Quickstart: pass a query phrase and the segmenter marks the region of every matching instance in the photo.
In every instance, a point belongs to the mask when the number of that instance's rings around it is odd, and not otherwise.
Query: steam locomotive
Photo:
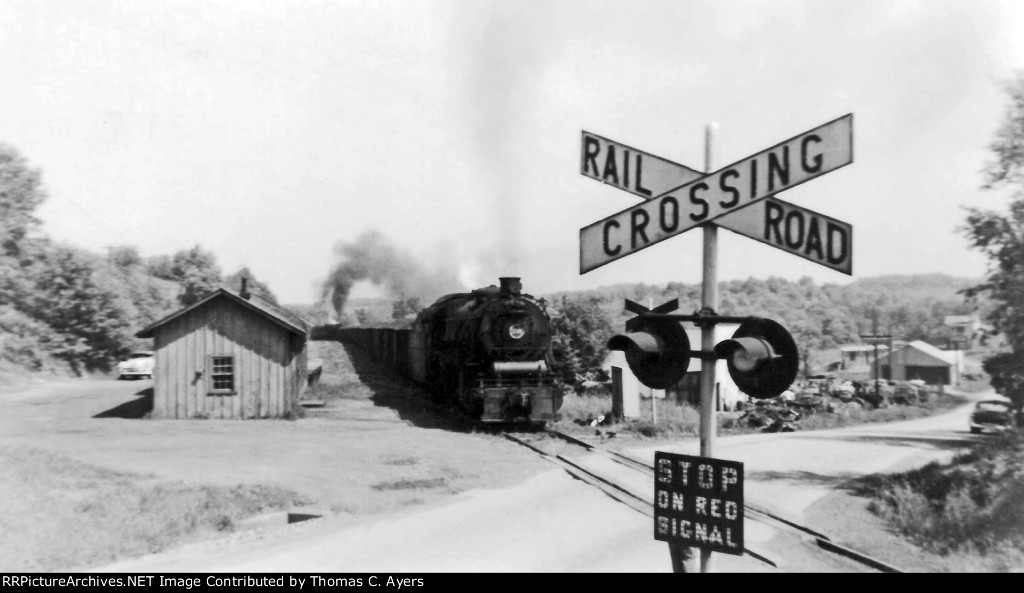
[[[528,422],[538,424],[557,419],[562,400],[561,390],[555,383],[551,350],[552,328],[544,302],[524,293],[519,277],[501,277],[500,285],[444,296],[418,314],[411,328],[343,328],[335,332],[340,341],[360,345],[380,362],[428,389],[438,401],[457,405],[473,417],[488,423]]]

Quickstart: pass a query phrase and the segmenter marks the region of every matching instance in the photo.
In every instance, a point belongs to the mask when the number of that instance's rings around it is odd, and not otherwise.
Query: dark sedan
[[[1009,402],[1001,400],[986,400],[977,402],[975,408],[970,417],[969,425],[972,433],[979,433],[985,431],[1002,432],[1011,429],[1015,426],[1015,411]]]

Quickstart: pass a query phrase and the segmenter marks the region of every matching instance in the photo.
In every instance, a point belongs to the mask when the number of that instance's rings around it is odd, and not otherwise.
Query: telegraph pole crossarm
[[[892,336],[887,334],[878,334],[878,313],[876,309],[870,312],[872,319],[872,334],[861,334],[860,338],[872,341],[874,348],[874,359],[873,372],[875,397],[877,402],[881,402],[880,385],[879,386],[880,376],[878,346],[880,340],[889,340],[891,345]],[[890,366],[890,378],[893,366],[892,353],[892,348],[889,346]]]

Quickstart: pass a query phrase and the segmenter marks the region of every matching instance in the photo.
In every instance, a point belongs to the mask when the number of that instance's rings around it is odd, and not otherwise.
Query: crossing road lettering
[[[580,274],[587,272],[734,211],[852,163],[852,113],[818,127],[705,176],[696,179],[581,229],[580,234]],[[584,150],[584,169],[590,165]],[[598,163],[596,153],[593,162]]]
[[[852,275],[852,246],[853,230],[852,225],[774,198],[768,198],[722,217],[716,222],[722,227],[848,275]]]

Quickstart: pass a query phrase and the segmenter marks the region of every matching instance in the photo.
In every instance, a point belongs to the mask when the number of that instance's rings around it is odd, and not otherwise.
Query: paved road
[[[292,526],[239,542],[214,542],[104,567],[112,571],[379,572],[670,572],[667,544],[654,541],[652,521],[555,469],[512,488],[466,492],[444,505],[361,521],[355,525],[335,523],[328,519]],[[947,414],[915,421],[815,432],[749,435],[719,438],[716,457],[745,462],[747,499],[799,521],[808,508],[849,480],[867,474],[902,469],[948,458],[974,439],[966,429],[969,405]],[[798,560],[812,548],[791,535],[748,521],[746,538],[750,546],[779,561],[782,571],[849,572],[865,570],[844,560],[826,557]],[[714,568],[718,572],[775,571],[752,558],[716,554]],[[698,454],[699,443],[686,442],[657,449]],[[632,455],[653,461],[654,447],[632,451]]]

